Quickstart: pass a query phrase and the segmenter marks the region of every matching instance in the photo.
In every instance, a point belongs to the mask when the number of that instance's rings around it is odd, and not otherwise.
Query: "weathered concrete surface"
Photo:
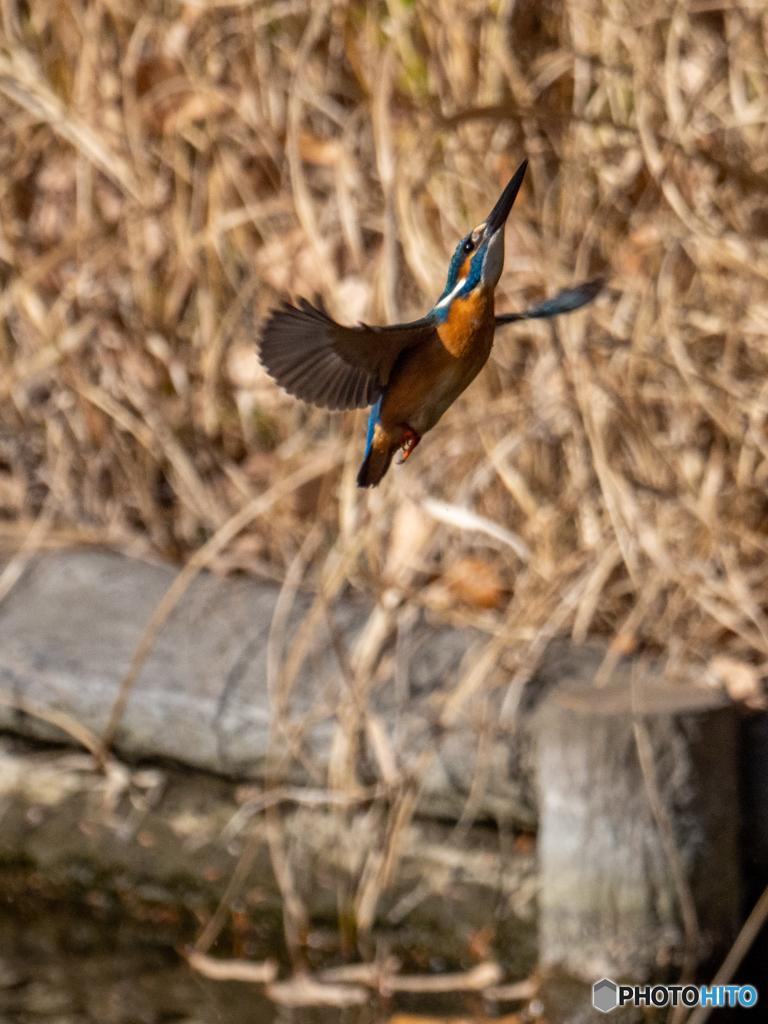
[[[279,588],[246,578],[219,579],[203,572],[197,577],[160,632],[131,696],[114,746],[128,758],[170,758],[189,765],[243,779],[261,779],[264,775],[272,715],[267,684],[267,641]],[[35,560],[0,608],[0,686],[14,695],[65,712],[99,735],[105,728],[121,681],[155,607],[175,578],[176,570],[97,550],[78,550],[46,555]],[[460,816],[473,780],[478,743],[487,743],[488,783],[478,810],[480,817],[497,816],[531,827],[536,819],[530,737],[523,722],[515,736],[489,733],[488,723],[474,723],[471,704],[455,728],[443,732],[424,787],[421,807],[436,816]],[[411,630],[406,692],[386,680],[371,692],[370,704],[384,722],[399,766],[407,770],[423,748],[435,745],[433,694],[455,685],[462,659],[479,633],[420,622]],[[291,768],[293,781],[324,779],[336,722],[336,709],[345,685],[325,622],[320,622],[314,643],[294,686],[290,714],[295,721],[312,706],[313,725],[305,737],[301,763],[297,758]],[[333,609],[346,645],[351,649],[372,608],[346,600]],[[58,731],[12,709],[0,707],[0,727],[42,738],[63,738]],[[310,596],[299,594],[287,629],[290,637],[310,605]],[[587,657],[587,670],[595,671],[595,652]],[[503,688],[494,695],[500,704]]]
[[[735,935],[740,912],[738,762],[738,709],[718,691],[680,685],[670,686],[639,679],[634,704],[630,686],[617,685],[600,690],[579,685],[562,688],[548,697],[540,711],[541,728],[538,757],[541,811],[538,839],[541,876],[540,907],[540,947],[543,966],[559,965],[584,981],[605,977],[644,981],[669,964],[680,964],[687,941],[665,832],[674,848],[674,859],[689,888],[698,920],[694,954],[696,961],[724,955]]]
[[[250,773],[266,746],[270,719],[265,685],[266,640],[274,604],[274,591],[239,580],[222,582],[203,574],[197,579],[160,634],[131,697],[117,746],[134,756],[167,756],[198,767]],[[13,694],[65,712],[99,735],[105,728],[120,684],[152,612],[177,575],[172,568],[126,559],[111,553],[85,550],[64,552],[35,561],[0,610],[0,683]],[[47,727],[5,708],[0,709],[0,723],[9,728],[52,735]],[[252,758],[247,750],[236,753],[238,735],[250,734]]]
[[[165,758],[242,780],[263,780],[273,715],[267,681],[267,641],[279,591],[276,586],[243,577],[218,578],[201,572],[160,631],[132,693],[114,747],[126,759]],[[528,686],[515,722],[506,730],[499,722],[509,674],[497,667],[486,701],[469,702],[454,727],[437,730],[437,696],[451,690],[471,662],[471,645],[483,643],[480,632],[428,621],[422,616],[396,646],[406,677],[394,682],[394,629],[388,640],[389,669],[372,688],[365,703],[382,721],[397,768],[406,775],[424,749],[434,750],[420,800],[421,813],[456,820],[464,810],[478,764],[486,782],[474,807],[477,816],[533,828],[537,821],[533,712],[542,695],[568,680],[590,684],[605,653],[600,645],[551,644],[537,673]],[[175,578],[178,570],[91,548],[47,554],[36,559],[0,607],[0,687],[16,696],[65,712],[100,736],[106,726],[122,679],[156,606]],[[323,616],[293,688],[289,713],[294,724],[311,708],[300,752],[283,768],[288,782],[324,784],[346,684]],[[351,651],[372,612],[372,605],[347,599],[334,604],[333,614],[347,650]],[[66,740],[59,731],[13,709],[0,706],[0,727],[40,738]],[[311,595],[298,594],[286,631],[289,642],[311,605]],[[631,665],[620,662],[613,675],[619,684],[628,685]],[[365,764],[371,781],[377,780],[377,761],[370,751]]]
[[[22,863],[38,880],[77,888],[96,907],[113,896],[167,908],[186,908],[203,921],[217,905],[251,833],[258,839],[254,863],[238,894],[237,903],[246,913],[272,914],[279,927],[281,898],[272,869],[263,812],[248,813],[236,783],[207,774],[177,769],[133,769],[112,761],[105,776],[95,771],[89,754],[35,748],[28,740],[0,736],[0,867]],[[417,820],[405,829],[398,872],[379,903],[378,923],[443,930],[459,938],[493,920],[509,919],[533,937],[537,884],[534,850],[502,852],[495,830],[477,827],[459,839],[449,825]],[[339,886],[356,889],[371,850],[380,849],[385,821],[366,804],[341,815],[326,807],[297,807],[288,801],[280,809],[290,841],[288,854],[297,890],[311,920],[335,924]]]

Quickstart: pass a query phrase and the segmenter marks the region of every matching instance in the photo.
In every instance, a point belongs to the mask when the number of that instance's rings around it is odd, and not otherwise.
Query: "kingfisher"
[[[268,317],[261,334],[260,360],[267,371],[288,393],[304,401],[333,411],[371,407],[365,455],[356,480],[359,487],[377,486],[387,471],[396,452],[402,449],[404,462],[424,436],[475,378],[488,360],[497,327],[517,321],[552,317],[577,310],[592,300],[602,287],[602,280],[583,282],[524,312],[495,315],[493,296],[504,266],[506,222],[524,178],[528,160],[524,160],[505,188],[489,216],[461,240],[450,263],[445,289],[429,313],[414,322],[387,326],[342,326],[331,319],[321,304],[319,309],[300,298],[298,308],[286,303]]]

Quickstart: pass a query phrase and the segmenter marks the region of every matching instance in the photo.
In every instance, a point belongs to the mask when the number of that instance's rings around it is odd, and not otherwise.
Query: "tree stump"
[[[725,951],[735,935],[739,910],[737,710],[718,692],[690,686],[664,684],[657,676],[605,687],[566,685],[546,698],[539,719],[538,776],[540,803],[540,957],[544,969],[558,965],[572,975],[593,983],[602,977],[643,981],[681,964],[687,949],[699,963]],[[681,911],[680,882],[675,883],[675,869],[690,894],[686,929]],[[691,896],[696,920],[690,919]]]

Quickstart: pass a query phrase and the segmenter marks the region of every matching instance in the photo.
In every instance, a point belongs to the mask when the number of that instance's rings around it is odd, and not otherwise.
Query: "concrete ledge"
[[[267,685],[267,640],[279,590],[274,586],[242,577],[219,579],[201,572],[164,625],[133,690],[114,747],[124,758],[166,758],[245,781],[264,778],[272,715]],[[91,549],[47,554],[36,559],[0,608],[0,686],[14,695],[65,712],[99,736],[105,728],[122,679],[154,609],[177,575],[177,570]],[[473,781],[479,743],[492,745],[482,753],[488,780],[476,810],[480,818],[499,818],[530,828],[537,819],[530,716],[524,711],[511,734],[498,729],[498,710],[504,695],[504,672],[498,668],[490,707],[481,721],[477,704],[468,703],[456,726],[436,733],[435,696],[452,688],[459,678],[462,660],[481,636],[477,631],[430,623],[421,618],[410,630],[406,687],[399,692],[390,676],[371,690],[370,709],[383,721],[399,768],[406,773],[424,748],[438,746],[421,797],[420,810],[435,817],[459,818]],[[299,783],[326,777],[337,714],[345,686],[325,621],[320,623],[292,691],[290,715],[294,722],[312,708],[311,723],[303,738],[302,759],[291,762],[286,780]],[[530,692],[535,695],[565,678],[591,679],[602,657],[602,649],[554,646]],[[337,624],[348,650],[352,649],[374,606],[348,600],[333,607]],[[0,708],[0,727],[44,739],[64,739],[58,731],[12,709]],[[310,596],[299,594],[288,624],[288,636],[293,636],[310,605]],[[388,645],[394,654],[394,635]]]
[[[94,772],[90,755],[39,748],[24,739],[0,737],[0,866],[23,865],[33,878],[75,889],[99,904],[117,894],[159,906],[185,908],[204,922],[219,901],[250,835],[256,837],[258,853],[237,897],[246,912],[273,913],[278,922],[283,902],[272,868],[263,812],[248,813],[247,796],[235,783],[206,774],[175,769],[133,769],[112,761],[107,776]],[[399,872],[383,896],[377,917],[381,926],[457,930],[483,927],[489,920],[511,918],[515,928],[528,933],[528,949],[534,946],[537,880],[534,850],[502,854],[493,829],[476,828],[458,839],[451,826],[425,820],[412,822],[404,831]],[[285,800],[281,810],[297,892],[311,920],[336,926],[338,887],[356,887],[370,852],[381,847],[384,822],[366,803],[338,815],[330,806],[306,807]]]

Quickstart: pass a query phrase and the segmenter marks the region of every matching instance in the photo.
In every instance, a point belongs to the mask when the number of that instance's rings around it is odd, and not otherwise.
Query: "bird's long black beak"
[[[484,236],[490,237],[505,224],[523,181],[528,163],[526,158],[515,173],[503,192],[486,221]]]

